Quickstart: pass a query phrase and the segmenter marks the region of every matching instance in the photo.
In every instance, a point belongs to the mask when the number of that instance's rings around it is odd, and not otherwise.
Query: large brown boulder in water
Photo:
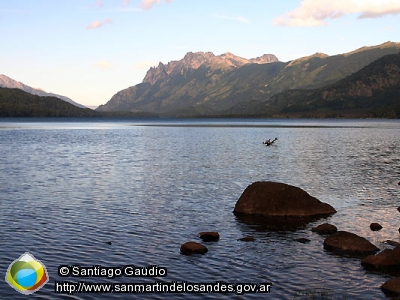
[[[311,196],[306,192],[300,188],[282,183],[270,182],[255,182],[246,188],[237,202],[234,209],[234,213],[237,214],[260,215],[274,217],[303,217],[326,216],[335,213],[336,211],[333,207],[326,203],[321,202],[316,198]]]
[[[324,241],[324,249],[335,252],[339,252],[344,254],[361,255],[368,255],[376,253],[379,249],[374,245],[364,238],[352,233],[344,231],[339,231],[334,233],[327,237]]]

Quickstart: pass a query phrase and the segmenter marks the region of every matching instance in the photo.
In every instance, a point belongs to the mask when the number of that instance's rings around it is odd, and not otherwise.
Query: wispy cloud
[[[154,4],[164,2],[170,3],[174,0],[142,0],[140,4],[140,7],[145,10],[149,10]]]
[[[103,11],[104,12],[122,12],[143,11],[139,8],[129,8],[128,5],[129,7],[131,1],[129,0],[119,0],[121,1],[119,5],[115,8],[111,8],[108,6],[104,7],[103,2],[103,0],[97,0],[96,2],[92,3],[89,7],[89,9],[98,9]]]
[[[114,66],[111,62],[104,60],[96,62],[93,66],[98,69],[103,70],[109,70],[114,68]]]
[[[225,19],[230,20],[237,21],[245,23],[249,23],[249,20],[241,16],[234,17],[221,14],[211,14],[213,15],[209,15],[212,17],[221,19]]]
[[[93,8],[97,7],[101,8],[103,5],[103,0],[96,0],[96,1],[95,3],[91,3],[89,6],[89,8]]]
[[[396,0],[334,0],[302,0],[300,7],[288,12],[285,14],[274,19],[272,23],[277,26],[289,26],[293,27],[308,26],[319,26],[326,25],[325,19],[333,19],[342,17],[343,15],[356,13],[360,14],[358,18],[371,18],[380,17],[391,14],[400,14],[400,1]]]
[[[102,21],[95,21],[90,24],[85,28],[90,29],[95,29],[105,25],[108,24],[112,23],[112,20],[109,18]]]

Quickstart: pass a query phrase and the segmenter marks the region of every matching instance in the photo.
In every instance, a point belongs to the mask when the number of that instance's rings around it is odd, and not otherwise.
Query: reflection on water
[[[363,270],[358,259],[337,256],[323,250],[324,237],[311,232],[312,227],[325,222],[365,237],[382,249],[381,241],[389,239],[399,241],[400,216],[396,209],[400,205],[399,130],[399,121],[242,120],[140,120],[117,122],[0,122],[0,142],[2,153],[0,160],[0,224],[1,228],[0,243],[1,272],[5,274],[9,264],[27,250],[45,264],[51,280],[44,288],[32,296],[44,299],[98,299],[101,295],[79,294],[62,297],[54,293],[54,282],[61,279],[57,274],[57,265],[66,264],[120,266],[131,264],[139,266],[159,265],[168,269],[168,276],[156,280],[200,282],[272,282],[271,299],[290,299],[306,290],[324,288],[334,291],[345,298],[380,299],[385,297],[378,287],[390,277]],[[238,219],[232,212],[237,199],[250,183],[261,180],[277,181],[301,187],[313,196],[332,205],[337,211],[335,215],[293,228],[273,230],[256,222]],[[179,253],[180,244],[190,240],[200,241],[197,234],[202,231],[219,231],[220,241],[205,243],[210,252],[202,256],[184,256]],[[192,294],[173,297],[259,299],[255,293],[242,296],[226,294]],[[0,295],[4,298],[23,299],[0,280]],[[115,283],[128,282],[154,282],[154,278],[121,278],[110,280]],[[374,233],[369,228],[370,222],[379,222],[384,228]],[[279,137],[271,148],[262,144],[263,139]],[[252,243],[237,240],[249,234],[255,238]],[[104,299],[126,298],[117,294],[103,294]],[[89,282],[111,282],[104,278],[88,278]],[[149,294],[142,298],[166,298],[161,294]],[[308,244],[298,243],[298,238],[309,238]]]
[[[251,228],[257,231],[286,232],[295,232],[302,229],[306,229],[308,224],[312,222],[316,222],[321,219],[328,219],[320,216],[304,217],[269,217],[256,215],[236,214],[237,221],[247,225]]]

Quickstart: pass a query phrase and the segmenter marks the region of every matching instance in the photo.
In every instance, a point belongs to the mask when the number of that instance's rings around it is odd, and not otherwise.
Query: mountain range
[[[335,83],[320,88],[307,90],[305,89],[292,89],[275,95],[265,102],[243,107],[235,107],[233,111],[238,111],[249,116],[278,117],[307,117],[322,118],[320,117],[341,118],[377,118],[400,118],[400,53],[386,55],[376,60],[355,73],[342,79]]]
[[[31,94],[34,95],[50,97],[55,97],[81,108],[85,108],[85,106],[75,102],[69,98],[64,96],[51,93],[48,93],[40,89],[33,88],[20,82],[13,79],[5,75],[0,74],[0,87],[7,88],[16,88]]]
[[[246,59],[227,53],[217,56],[210,52],[189,53],[181,60],[159,65],[148,70],[143,82],[118,92],[104,105],[98,107],[96,111],[114,111],[149,112],[163,116],[189,116],[239,116],[248,115],[281,116],[295,113],[294,108],[301,106],[302,114],[298,110],[296,114],[303,116],[309,102],[298,90],[317,90],[331,85],[341,80],[351,80],[350,76],[385,55],[400,53],[400,43],[388,42],[380,45],[369,47],[364,47],[348,53],[331,56],[321,53],[317,53],[288,62],[280,62],[275,55],[269,54],[253,59]],[[291,108],[286,107],[281,101],[286,101]],[[287,98],[297,96],[294,102]],[[316,107],[308,106],[312,111]],[[290,91],[296,89],[296,94]],[[364,97],[360,93],[357,97]],[[291,102],[296,103],[294,107]]]
[[[339,117],[361,118],[370,117],[400,118],[400,43],[388,42],[377,46],[364,47],[348,53],[331,56],[319,53],[287,62],[280,62],[274,54],[267,54],[251,59],[245,59],[228,52],[218,56],[210,52],[187,53],[183,59],[165,64],[161,63],[156,67],[150,68],[141,83],[118,92],[104,105],[99,106],[95,111],[88,109],[66,97],[45,92],[39,89],[35,89],[4,75],[0,75],[0,117],[30,116],[35,117],[62,116],[67,117],[141,117],[145,116],[178,117]]]

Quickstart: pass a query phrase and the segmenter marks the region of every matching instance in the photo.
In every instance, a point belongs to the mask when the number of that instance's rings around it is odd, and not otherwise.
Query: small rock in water
[[[396,277],[398,278],[394,278],[390,279],[384,283],[381,287],[381,290],[386,294],[395,296],[399,296],[400,294],[400,277]]]
[[[397,209],[400,213],[400,205]]]
[[[334,233],[327,237],[324,241],[324,249],[330,251],[337,252],[345,254],[358,255],[365,255],[374,254],[380,250],[377,247],[364,238],[352,233],[344,231],[339,231]]]
[[[322,224],[317,226],[318,227],[314,227],[313,226],[312,231],[322,235],[325,234],[331,234],[337,232],[337,227],[333,225],[326,223]]]
[[[108,245],[111,245],[112,243],[113,242],[110,241],[106,242]]]
[[[371,223],[370,225],[370,229],[373,231],[378,231],[382,229],[383,227],[378,223]]]
[[[201,232],[200,231],[199,236],[202,240],[206,242],[213,241],[218,241],[220,237],[219,233],[217,232]]]
[[[199,243],[191,241],[190,241],[183,244],[180,249],[180,252],[185,255],[198,254],[204,254],[208,252],[208,248],[203,245]]]
[[[361,263],[362,266],[368,269],[373,269],[385,271],[394,270],[398,269],[400,266],[400,262],[397,257],[399,253],[400,249],[400,248],[396,248],[394,249],[385,249],[377,254],[375,255],[370,255],[364,258]]]

